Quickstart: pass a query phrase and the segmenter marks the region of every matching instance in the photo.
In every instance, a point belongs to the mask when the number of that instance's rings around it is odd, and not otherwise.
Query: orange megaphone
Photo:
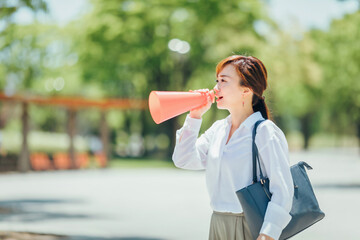
[[[206,92],[186,92],[164,91],[152,91],[149,96],[149,107],[151,115],[154,121],[158,124],[188,111],[206,104],[207,100],[207,96],[210,96],[213,103],[215,98],[215,94],[213,90]]]

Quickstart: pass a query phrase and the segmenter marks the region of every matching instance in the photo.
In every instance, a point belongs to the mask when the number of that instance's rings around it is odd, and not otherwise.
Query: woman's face
[[[217,104],[218,109],[227,109],[229,110],[233,108],[237,108],[242,105],[244,88],[240,86],[240,77],[237,72],[234,66],[230,64],[228,64],[220,71],[217,77],[215,89],[217,90],[217,97],[218,95]]]

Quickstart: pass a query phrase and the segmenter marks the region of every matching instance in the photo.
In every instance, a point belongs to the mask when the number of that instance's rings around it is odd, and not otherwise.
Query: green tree
[[[325,92],[324,98],[326,99],[328,112],[328,118],[331,119],[328,124],[329,129],[342,135],[346,134],[353,135],[355,131],[360,143],[360,53],[360,42],[359,44],[360,32],[359,28],[360,20],[360,10],[354,13],[346,15],[343,19],[333,21],[329,30],[325,32],[319,31],[313,31],[312,36],[316,41],[316,50],[315,55],[317,60],[321,65],[324,74],[323,85]]]
[[[276,32],[275,39],[277,40],[271,42],[263,48],[261,55],[268,69],[269,77],[269,86],[268,101],[275,120],[285,132],[298,130],[302,133],[304,141],[303,148],[308,149],[311,137],[317,131],[319,131],[319,121],[323,112],[322,107],[324,103],[322,96],[323,92],[322,83],[322,70],[319,65],[315,60],[313,54],[315,50],[315,44],[312,39],[305,34],[301,40],[294,39],[294,37],[282,32]]]
[[[30,31],[22,26],[17,25],[14,19],[16,13],[21,9],[26,8],[32,11],[35,15],[41,11],[46,11],[46,6],[45,1],[41,0],[34,1],[26,0],[22,0],[18,1],[5,1],[0,4],[0,20],[2,24],[2,28],[0,30],[0,79],[1,79],[0,84],[1,89],[7,90],[7,93],[14,93],[19,86],[24,87],[28,87],[31,81],[40,72],[36,61],[40,58],[41,52],[36,46],[36,38],[32,37],[36,34],[37,29],[33,28]]]
[[[0,3],[0,15],[3,26],[0,31],[0,87],[3,92],[10,96],[15,94],[24,95],[80,95],[90,97],[94,97],[101,96],[102,93],[100,88],[94,84],[83,85],[78,65],[78,56],[75,50],[76,46],[73,43],[74,28],[70,26],[63,27],[53,24],[48,24],[41,20],[39,16],[41,12],[43,18],[47,11],[46,1],[40,0],[23,0],[19,1],[5,1]],[[51,108],[32,108],[32,127],[39,128],[46,131],[59,129],[59,126],[65,125],[61,118],[57,117],[57,113]],[[27,23],[18,23],[16,13],[25,9],[33,14],[33,19]],[[1,123],[3,127],[10,115],[3,117]]]
[[[19,26],[15,20],[16,14],[23,9],[27,9],[31,11],[35,17],[40,12],[47,12],[47,7],[45,1],[41,0],[21,0],[17,1],[2,1],[0,4],[0,21],[1,25],[0,30],[0,87],[1,91],[8,95],[12,95],[29,87],[32,81],[40,75],[41,71],[39,63],[43,50],[39,46],[36,36],[38,29],[36,26],[28,28],[24,26]],[[12,114],[2,114],[0,124],[0,129],[4,127]],[[7,110],[2,106],[3,109]]]

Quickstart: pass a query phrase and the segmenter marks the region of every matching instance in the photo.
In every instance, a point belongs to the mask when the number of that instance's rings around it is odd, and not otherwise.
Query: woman
[[[290,211],[292,206],[293,190],[293,183],[289,163],[287,142],[283,133],[269,118],[269,112],[263,94],[267,86],[267,70],[261,61],[255,57],[235,55],[222,60],[216,67],[216,83],[215,90],[217,98],[217,108],[228,110],[230,114],[227,118],[217,121],[203,134],[198,138],[202,115],[211,107],[212,103],[209,93],[207,104],[197,109],[191,110],[185,121],[184,125],[177,133],[176,144],[173,155],[173,160],[176,166],[180,168],[195,170],[206,169],[206,182],[213,212],[210,225],[209,239],[241,240],[251,240],[251,235],[243,211],[235,192],[240,189],[252,184],[252,130],[256,121],[263,119],[268,119],[259,125],[255,141],[258,147],[261,165],[264,175],[270,179],[270,190],[272,194],[272,198],[268,205],[264,221],[257,240],[269,240],[278,239],[282,231],[291,219]],[[207,93],[209,90],[198,90]]]

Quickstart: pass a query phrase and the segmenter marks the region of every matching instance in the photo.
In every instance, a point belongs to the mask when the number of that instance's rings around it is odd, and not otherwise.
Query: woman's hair
[[[260,60],[255,57],[238,55],[234,55],[228,57],[220,62],[218,64],[216,68],[216,75],[218,75],[226,65],[230,64],[234,66],[240,77],[240,85],[249,88],[254,92],[252,102],[253,112],[260,111],[262,115],[265,119],[269,119],[270,115],[269,110],[265,102],[265,98],[263,97],[263,93],[267,87],[267,71],[264,65]]]

